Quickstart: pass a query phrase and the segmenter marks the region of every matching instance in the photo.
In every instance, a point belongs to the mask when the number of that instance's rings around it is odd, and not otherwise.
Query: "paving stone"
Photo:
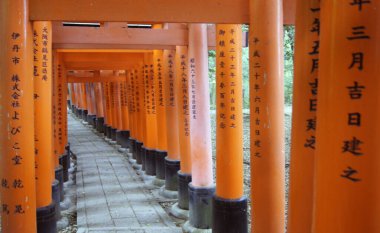
[[[130,218],[130,217],[128,218],[115,218],[114,221],[116,227],[122,227],[139,228],[140,226],[140,224],[136,218],[134,217]]]
[[[83,124],[69,115],[69,140],[71,144],[71,149],[77,157],[77,216],[78,232],[105,233],[119,233],[126,232],[130,233],[163,232],[161,233],[181,232],[179,228],[174,225],[170,218],[154,198],[150,192],[144,189],[145,184],[135,172],[129,163],[124,154],[118,152],[116,147],[110,145]]]

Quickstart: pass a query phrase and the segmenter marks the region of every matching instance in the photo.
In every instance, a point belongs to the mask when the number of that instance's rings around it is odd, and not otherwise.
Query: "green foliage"
[[[293,83],[293,66],[294,44],[294,33],[295,31],[294,26],[285,26],[284,29],[284,86],[285,104],[289,105],[292,103]],[[243,107],[248,110],[249,106],[249,48],[243,48],[242,55],[243,77]],[[210,94],[210,98],[211,108],[215,110],[215,105],[216,101],[215,97],[216,91],[216,54],[215,50],[209,50],[209,76]],[[242,30],[246,32],[250,27],[247,25],[243,25]]]
[[[294,61],[293,56],[294,58],[294,34],[295,30],[294,26],[285,26],[284,29],[284,86],[285,104],[291,105],[292,103],[293,91],[293,80],[294,68],[293,70]]]

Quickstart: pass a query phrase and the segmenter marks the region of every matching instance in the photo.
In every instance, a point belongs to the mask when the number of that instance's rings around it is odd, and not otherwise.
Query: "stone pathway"
[[[88,127],[82,124],[80,121],[69,115],[68,121],[69,135],[69,140],[72,150],[77,157],[77,217],[78,233],[91,232],[124,233],[128,232],[139,233],[155,233],[159,232],[166,233],[182,232],[181,228],[177,227],[159,204],[150,191],[144,187],[144,183],[136,173],[123,154],[119,153],[116,148],[110,145]]]

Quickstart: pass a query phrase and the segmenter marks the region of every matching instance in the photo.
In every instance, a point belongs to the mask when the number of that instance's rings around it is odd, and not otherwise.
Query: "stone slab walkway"
[[[110,145],[100,136],[95,133],[87,126],[83,125],[80,121],[69,115],[68,121],[69,135],[69,140],[72,150],[77,157],[77,217],[78,233],[88,232],[95,233],[105,232],[110,233],[120,233],[124,232],[143,233],[156,233],[159,231],[163,233],[169,233],[182,232],[181,228],[177,227],[154,197],[150,191],[144,187],[144,183],[136,173],[123,154],[119,153],[115,147]]]

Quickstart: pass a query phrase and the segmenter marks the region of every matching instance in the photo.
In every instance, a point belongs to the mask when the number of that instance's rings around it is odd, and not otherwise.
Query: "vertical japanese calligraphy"
[[[34,113],[35,135],[35,157],[36,179],[36,196],[37,208],[47,206],[52,203],[52,192],[51,188],[53,164],[53,140],[52,133],[53,131],[52,120],[52,58],[51,33],[52,27],[50,22],[34,22],[33,27],[33,43],[34,47],[33,51],[34,69]],[[22,182],[20,179],[19,186],[22,186]]]
[[[321,1],[321,36],[318,91],[317,129],[316,134],[317,141],[315,161],[315,188],[313,218],[313,232],[345,232],[349,233],[360,232],[376,232],[380,230],[376,220],[380,213],[380,209],[377,204],[379,189],[376,184],[380,181],[378,170],[378,128],[377,123],[379,115],[378,109],[379,103],[378,93],[379,83],[378,75],[379,71],[378,61],[380,56],[378,35],[380,15],[378,11],[380,2],[371,0],[346,0],[341,2]],[[367,214],[370,209],[372,214]]]
[[[291,233],[310,232],[312,224],[314,181],[315,150],[316,146],[317,106],[319,56],[320,15],[320,0],[312,0],[308,1],[298,0],[297,5],[295,48],[295,69],[293,103],[292,120],[292,132],[291,155],[290,176],[291,180],[290,185],[290,192],[288,230]],[[304,219],[300,223],[299,219]]]
[[[188,71],[190,99],[189,100],[191,108],[190,113],[190,135],[191,145],[197,145],[191,147],[192,165],[192,184],[196,187],[210,187],[213,183],[211,140],[210,107],[210,101],[208,75],[207,25],[203,24],[189,24],[189,50],[188,57],[189,67]]]
[[[178,122],[178,117],[176,99],[178,90],[175,82],[178,77],[175,73],[175,61],[174,63],[175,55],[175,50],[164,50],[164,65],[163,63],[164,70],[165,87],[166,109],[166,125],[169,126],[175,122]],[[168,149],[168,159],[175,160],[179,161],[179,146],[178,125],[176,124],[171,127],[167,127],[167,136],[168,146],[167,151]]]
[[[180,165],[181,173],[186,174],[191,174],[190,136],[190,127],[189,92],[189,88],[188,65],[188,51],[187,47],[181,46],[177,46],[176,49],[175,61],[176,71],[176,80],[175,80],[178,92],[177,95],[177,104],[178,124],[178,128],[180,152],[180,157],[181,163]]]
[[[12,1],[0,1],[0,8],[3,10],[0,16],[2,37],[2,41],[0,44],[0,50],[3,54],[0,58],[1,67],[0,72],[0,91],[1,95],[0,102],[1,129],[0,144],[0,151],[1,209],[2,232],[9,233],[36,232],[36,201],[34,127],[34,120],[33,59],[33,34],[31,25],[28,14],[27,1],[17,0]]]
[[[250,53],[249,57],[250,63],[250,99],[251,169],[251,187],[262,187],[252,190],[251,195],[252,205],[256,207],[252,209],[252,231],[256,232],[275,233],[283,232],[285,227],[285,163],[284,146],[285,142],[284,137],[284,99],[283,76],[283,31],[282,0],[250,0],[250,22],[249,45]],[[271,184],[262,186],[262,184]]]
[[[155,85],[156,98],[157,120],[157,131],[158,135],[157,140],[157,149],[163,151],[167,151],[167,139],[166,110],[166,106],[167,100],[166,102],[165,85],[165,79],[163,63],[164,61],[164,52],[161,50],[154,50],[153,53],[154,65],[155,81],[154,79]]]
[[[146,121],[145,120],[146,130],[145,128],[146,133],[145,148],[152,149],[156,149],[157,143],[157,121],[156,117],[157,113],[156,105],[155,84],[155,80],[154,82],[155,77],[154,68],[153,53],[147,53],[145,59],[144,75],[145,89],[145,99],[146,107],[145,105]]]
[[[228,199],[240,199],[243,195],[243,118],[242,114],[243,108],[242,104],[243,102],[242,98],[243,94],[242,89],[242,30],[241,25],[218,24],[216,28],[217,37],[216,60],[217,67],[216,70],[216,107],[217,127],[216,150],[217,162],[216,166],[217,178],[216,195],[221,198]]]

